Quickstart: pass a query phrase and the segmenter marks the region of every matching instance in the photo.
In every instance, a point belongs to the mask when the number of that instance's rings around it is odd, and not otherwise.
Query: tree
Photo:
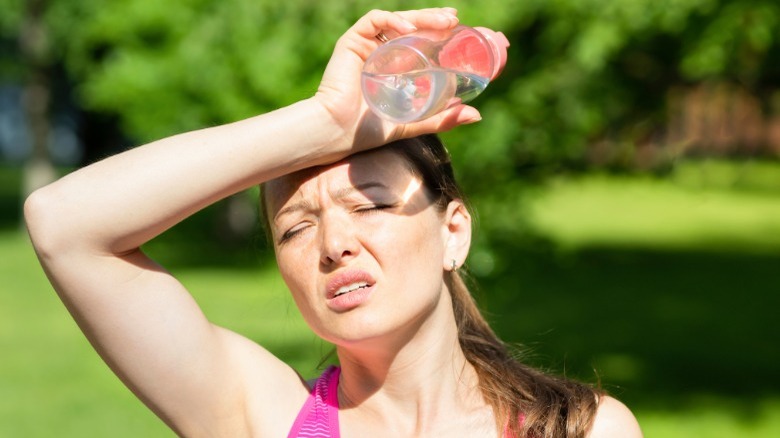
[[[51,55],[50,36],[44,20],[48,4],[47,0],[29,0],[22,4],[5,0],[0,6],[4,11],[4,18],[0,23],[0,30],[4,36],[9,29],[18,28],[18,52],[21,68],[7,70],[18,80],[23,76],[23,96],[22,103],[28,124],[31,152],[26,164],[22,186],[22,198],[36,189],[54,180],[56,176],[49,154],[48,147],[50,128],[49,112],[51,97]]]

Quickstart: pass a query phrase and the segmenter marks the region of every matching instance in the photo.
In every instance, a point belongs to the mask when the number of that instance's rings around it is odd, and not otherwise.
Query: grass
[[[543,190],[540,198],[531,203],[531,223],[541,234],[549,236],[560,246],[571,248],[598,246],[626,247],[631,246],[660,249],[726,249],[742,252],[772,252],[780,248],[780,170],[764,163],[747,163],[726,165],[722,161],[682,164],[670,178],[660,179],[651,177],[592,175],[585,178],[560,178],[551,180]]]
[[[532,349],[526,360],[591,381],[596,369],[604,387],[631,406],[648,437],[780,437],[780,385],[775,377],[780,354],[773,331],[780,293],[780,167],[776,164],[706,162],[682,165],[666,178],[605,176],[563,177],[551,181],[528,200],[529,224],[550,245],[532,246],[507,240],[499,250],[509,267],[479,276],[480,294],[496,330],[508,341],[524,343]],[[0,222],[0,344],[0,436],[174,436],[125,389],[91,349],[47,283],[24,236],[8,217],[19,201],[0,189],[4,220]],[[329,348],[308,332],[268,257],[231,268],[228,263],[174,263],[173,271],[190,290],[212,320],[260,342],[308,376],[317,375],[316,365]],[[161,259],[182,260],[166,253],[170,245],[163,242],[151,248]],[[235,260],[235,254],[216,253],[214,259]],[[8,179],[11,188],[15,180],[0,171],[0,180]]]

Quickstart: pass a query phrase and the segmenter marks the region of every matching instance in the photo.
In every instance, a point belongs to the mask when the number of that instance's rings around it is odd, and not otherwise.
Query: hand
[[[363,97],[361,89],[361,72],[366,59],[381,43],[376,37],[381,31],[390,39],[422,29],[443,30],[453,28],[458,24],[457,11],[451,8],[430,9],[398,12],[372,11],[360,18],[338,41],[315,97],[343,131],[353,152],[382,145],[394,140],[416,136],[421,134],[445,131],[462,124],[471,123],[480,120],[480,114],[475,108],[458,103],[432,117],[422,121],[406,124],[396,124],[380,118],[371,112]]]

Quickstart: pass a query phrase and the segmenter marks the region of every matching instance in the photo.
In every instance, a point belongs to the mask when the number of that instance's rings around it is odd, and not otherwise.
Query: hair
[[[476,371],[482,396],[493,409],[499,430],[506,430],[514,437],[553,438],[561,437],[584,438],[592,426],[601,392],[585,384],[545,373],[519,361],[510,347],[498,338],[481,313],[464,280],[462,270],[447,272],[445,280],[450,290],[460,346],[466,358]],[[384,145],[405,159],[432,195],[437,206],[443,211],[452,200],[459,200],[465,204],[465,197],[455,179],[449,153],[436,135],[429,134],[409,139],[400,140]],[[266,208],[261,190],[261,208],[264,214]],[[266,230],[268,234],[267,215],[263,214]]]

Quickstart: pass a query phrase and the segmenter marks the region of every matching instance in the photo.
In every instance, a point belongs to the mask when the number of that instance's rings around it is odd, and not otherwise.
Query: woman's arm
[[[373,38],[380,30],[403,35],[416,27],[449,28],[458,22],[450,9],[395,13],[373,11],[359,20],[339,41],[315,97],[260,116],[230,124],[174,136],[116,155],[73,173],[31,195],[25,205],[25,215],[33,244],[50,281],[90,341],[113,370],[143,401],[180,434],[240,436],[253,433],[271,436],[284,435],[307,392],[294,371],[254,343],[209,323],[183,285],[139,251],[140,246],[193,213],[222,198],[272,178],[310,166],[333,162],[358,150],[374,147],[398,138],[439,131],[478,119],[475,109],[460,105],[424,122],[402,126],[391,125],[370,115],[360,93],[359,76],[363,61],[379,43]]]
[[[172,137],[114,156],[80,170],[31,195],[24,208],[32,241],[50,280],[83,331],[110,367],[143,401],[180,434],[188,436],[203,433],[242,435],[241,427],[247,424],[246,390],[250,388],[243,367],[251,366],[254,372],[264,376],[267,394],[276,394],[280,410],[306,396],[294,372],[259,347],[209,323],[182,284],[141,253],[138,247],[204,206],[283,171],[317,160],[320,153],[311,140],[328,134],[327,115],[315,101],[308,100],[266,115],[224,126]],[[266,429],[274,424],[254,426]]]

